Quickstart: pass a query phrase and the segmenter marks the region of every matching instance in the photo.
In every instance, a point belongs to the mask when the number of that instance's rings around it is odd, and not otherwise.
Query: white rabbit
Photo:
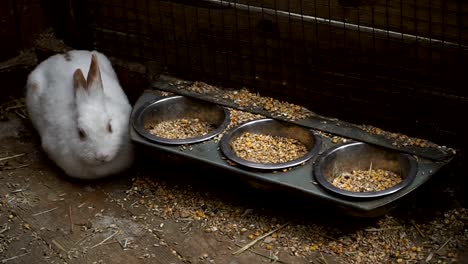
[[[129,119],[131,111],[131,106],[121,86],[109,60],[101,53],[94,51],[74,50],[63,54],[56,54],[43,61],[32,71],[28,77],[26,88],[26,105],[33,125],[40,135],[42,147],[49,157],[53,161],[71,177],[83,179],[96,179],[119,173],[129,168],[134,160],[134,150],[129,138]]]

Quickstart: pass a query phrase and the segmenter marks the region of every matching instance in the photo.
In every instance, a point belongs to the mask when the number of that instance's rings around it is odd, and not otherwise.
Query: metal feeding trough
[[[314,167],[314,175],[318,183],[331,192],[347,197],[362,198],[380,197],[394,193],[406,187],[413,182],[418,170],[418,165],[414,157],[407,154],[359,142],[358,142],[338,146],[330,149],[321,155],[317,160]],[[393,173],[401,178],[400,182],[382,190],[374,191],[352,191],[340,188],[334,185],[333,181],[344,174],[345,172],[349,182],[358,177],[349,173],[353,171],[362,171],[371,174],[371,171],[382,170]]]
[[[139,107],[132,120],[133,128],[142,136],[148,140],[159,143],[165,144],[176,145],[191,144],[207,140],[212,138],[225,130],[229,123],[229,113],[224,107],[198,100],[182,96],[173,96],[145,103],[143,106]],[[156,135],[150,132],[147,125],[157,125],[164,121],[179,120],[183,118],[187,120],[191,119],[195,119],[206,124],[209,128],[205,134],[186,138],[169,138]]]
[[[385,213],[396,205],[398,200],[416,189],[429,180],[432,175],[452,159],[453,155],[445,159],[430,159],[425,156],[391,149],[383,145],[373,144],[373,135],[360,133],[359,137],[371,139],[368,141],[352,140],[343,145],[337,145],[328,137],[320,133],[312,127],[299,126],[295,124],[286,125],[277,121],[265,120],[248,123],[226,131],[220,143],[215,135],[223,132],[229,123],[226,110],[212,101],[198,101],[195,108],[185,109],[187,100],[192,100],[184,97],[164,97],[158,92],[147,90],[140,97],[134,107],[131,117],[133,124],[130,129],[130,135],[133,142],[149,151],[164,152],[220,168],[249,181],[266,186],[272,186],[307,195],[317,201],[342,209],[349,214],[360,216],[375,216]],[[283,164],[291,167],[279,170],[270,170],[274,168],[283,168],[284,166],[275,167],[270,164],[252,164],[236,158],[229,149],[229,142],[243,131],[268,132],[278,135],[293,137],[307,143],[307,153],[302,159]],[[183,140],[179,141],[158,139],[144,131],[144,121],[151,119],[162,120],[166,118],[190,114],[197,117],[210,116],[209,121],[217,120],[212,124],[217,127],[210,134],[196,140]],[[401,182],[384,190],[367,192],[352,192],[336,188],[330,182],[338,171],[358,169],[369,169],[371,165],[375,169],[384,169],[400,173],[402,178]],[[176,143],[190,144],[189,148],[181,149]],[[345,134],[349,133],[349,126],[339,133]],[[341,125],[335,125],[336,129],[340,129]],[[327,124],[333,123],[331,118]],[[314,119],[309,124],[314,124]]]
[[[261,119],[248,122],[238,126],[229,131],[222,139],[220,142],[220,148],[224,155],[231,160],[239,164],[250,168],[268,170],[274,170],[287,168],[299,165],[307,161],[317,154],[320,147],[320,138],[316,137],[311,130],[300,126],[284,122],[277,121],[273,119]],[[244,134],[245,133],[267,135],[271,136],[282,137],[296,140],[305,146],[306,152],[304,155],[290,161],[278,163],[260,163],[247,160],[240,157],[236,154],[231,145],[232,142]]]

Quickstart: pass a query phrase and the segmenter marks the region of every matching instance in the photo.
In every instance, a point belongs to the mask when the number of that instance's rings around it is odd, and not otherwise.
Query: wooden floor
[[[140,201],[127,199],[127,194],[132,185],[132,179],[140,171],[136,169],[120,177],[92,183],[72,181],[64,177],[40,150],[37,137],[28,122],[13,115],[9,121],[0,123],[0,157],[11,157],[7,164],[0,172],[0,192],[1,196],[0,213],[0,228],[2,244],[0,255],[2,263],[192,263],[260,263],[268,259],[248,251],[238,256],[232,256],[232,252],[238,249],[234,242],[225,237],[205,232],[199,224],[194,223],[188,233],[179,231],[188,223],[168,218],[164,219],[147,213],[145,207],[138,206]],[[307,259],[282,254],[281,259],[288,263],[308,263]]]
[[[412,244],[422,248],[421,258],[425,258],[435,249],[439,248],[438,255],[430,256],[435,260],[449,260],[454,255],[460,264],[466,259],[468,250],[463,248],[467,239],[466,225],[459,224],[468,220],[455,213],[456,224],[444,222],[444,214],[453,214],[453,209],[467,213],[451,194],[436,204],[428,204],[418,200],[409,200],[408,205],[393,215],[374,220],[363,220],[352,222],[343,216],[328,214],[324,208],[313,211],[296,202],[277,206],[278,197],[261,197],[259,193],[249,194],[249,189],[238,187],[229,183],[230,187],[224,189],[209,180],[198,179],[191,167],[187,172],[160,167],[158,163],[137,162],[134,168],[120,177],[94,182],[78,182],[65,177],[46,157],[40,149],[37,136],[27,119],[22,119],[13,113],[8,113],[8,121],[0,121],[0,158],[9,158],[0,162],[0,263],[233,263],[268,263],[275,260],[279,263],[346,263],[353,252],[340,252],[336,245],[350,248],[355,242],[364,248],[372,244],[372,240],[387,235],[407,236]],[[242,226],[279,226],[296,221],[304,216],[306,220],[277,233],[282,233],[283,246],[274,243],[275,239],[271,238],[260,241],[256,245],[240,254],[232,255],[236,250],[254,240],[245,234],[232,236],[226,230]],[[217,212],[218,223],[210,223],[207,214]],[[137,182],[145,178],[153,179],[153,187]],[[445,232],[440,236],[431,231],[432,225]],[[203,195],[205,200],[195,198],[192,206],[188,197]],[[188,213],[184,213],[185,208],[196,208]],[[188,173],[179,181],[173,179]],[[237,212],[231,215],[220,215],[226,212]],[[383,232],[376,237],[372,232]],[[304,253],[304,244],[310,252]],[[316,246],[324,250],[310,249]],[[392,234],[394,228],[400,233]],[[392,226],[381,225],[382,221]],[[377,246],[376,252],[383,249]],[[445,191],[436,194],[441,196]]]

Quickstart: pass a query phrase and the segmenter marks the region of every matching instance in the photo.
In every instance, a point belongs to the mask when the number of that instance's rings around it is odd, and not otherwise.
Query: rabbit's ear
[[[74,73],[73,78],[73,83],[75,99],[77,101],[84,100],[81,98],[85,98],[88,97],[87,83],[85,78],[81,69],[77,69]]]
[[[75,90],[82,89],[86,89],[87,87],[87,83],[81,70],[79,69],[78,69],[74,72],[73,79],[73,85]]]
[[[94,89],[103,89],[101,75],[99,67],[97,55],[93,53],[91,58],[91,62],[90,67],[87,78],[87,87],[90,91]]]

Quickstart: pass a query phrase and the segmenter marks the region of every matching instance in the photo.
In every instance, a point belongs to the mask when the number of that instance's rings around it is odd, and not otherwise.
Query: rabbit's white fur
[[[131,111],[131,106],[108,59],[103,54],[96,51],[73,50],[66,53],[53,55],[38,65],[30,74],[27,81],[26,102],[31,121],[40,135],[42,147],[51,159],[71,177],[85,179],[96,179],[118,173],[130,167],[133,161],[133,147],[129,138],[129,118]],[[102,78],[95,78],[94,82],[86,88],[86,82],[90,82],[89,72],[93,53],[97,59],[98,69]],[[75,78],[74,74],[81,75],[83,82],[79,82],[80,78]],[[83,75],[88,77],[88,81],[84,79]],[[82,74],[78,73],[80,68]]]

